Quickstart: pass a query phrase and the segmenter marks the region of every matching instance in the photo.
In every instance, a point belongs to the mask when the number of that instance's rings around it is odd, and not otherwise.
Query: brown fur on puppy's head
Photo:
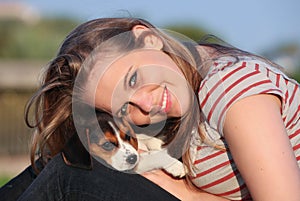
[[[90,125],[86,132],[89,140],[89,147],[90,153],[94,156],[103,160],[108,164],[114,168],[121,171],[133,169],[137,163],[139,157],[137,151],[138,146],[137,139],[129,134],[129,133],[122,132],[114,121],[113,117],[108,113],[96,111],[97,122],[90,122]]]

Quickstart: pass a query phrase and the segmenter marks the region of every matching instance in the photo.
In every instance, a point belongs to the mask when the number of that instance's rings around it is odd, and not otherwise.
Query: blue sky
[[[47,15],[63,15],[74,16],[84,21],[100,17],[113,17],[126,16],[141,17],[146,19],[159,27],[163,27],[165,25],[179,23],[194,24],[204,28],[208,31],[222,38],[226,41],[233,45],[246,50],[258,53],[287,42],[291,43],[295,42],[300,44],[300,0],[253,0],[249,1],[237,0],[209,0],[205,1],[201,0],[146,0],[80,0],[67,1],[61,0],[20,0],[34,7],[42,14]]]

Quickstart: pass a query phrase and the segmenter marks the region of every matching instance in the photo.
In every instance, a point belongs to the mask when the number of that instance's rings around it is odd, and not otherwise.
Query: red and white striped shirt
[[[208,139],[217,144],[227,147],[226,142],[223,137],[223,126],[226,113],[231,106],[237,101],[246,97],[257,94],[274,94],[280,97],[282,102],[282,117],[300,168],[300,91],[299,84],[295,81],[289,78],[278,69],[263,61],[248,57],[240,57],[238,62],[235,62],[233,58],[229,57],[225,57],[218,60],[208,73],[201,83],[200,89],[198,94],[202,109],[207,121],[203,123]],[[251,199],[249,192],[235,164],[229,151],[225,152],[208,145],[202,142],[197,132],[193,132],[190,150],[193,164],[192,181],[196,186],[203,190],[219,196],[225,197],[231,200],[242,200]]]

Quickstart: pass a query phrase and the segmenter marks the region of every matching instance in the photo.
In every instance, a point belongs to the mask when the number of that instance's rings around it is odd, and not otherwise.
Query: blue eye
[[[121,107],[120,112],[122,117],[123,116],[127,115],[128,104],[130,103],[126,103]]]
[[[132,87],[136,84],[137,80],[137,72],[135,71],[133,75],[130,77],[128,85],[131,87]]]

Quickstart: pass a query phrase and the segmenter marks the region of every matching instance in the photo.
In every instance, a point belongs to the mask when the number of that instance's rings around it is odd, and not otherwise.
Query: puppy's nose
[[[135,164],[137,160],[137,155],[136,154],[132,154],[128,156],[126,160],[127,163],[131,164]]]

